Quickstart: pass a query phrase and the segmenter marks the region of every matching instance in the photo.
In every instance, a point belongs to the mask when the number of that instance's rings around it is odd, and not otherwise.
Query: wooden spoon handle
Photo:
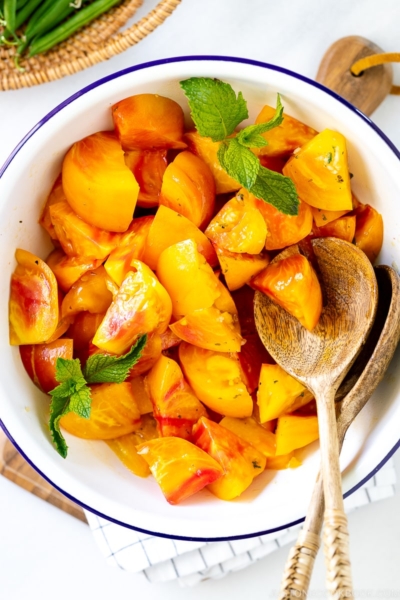
[[[331,597],[336,599],[349,598],[353,598],[349,551],[349,538],[347,520],[344,510],[326,508],[324,516],[324,549],[327,574],[327,587]]]

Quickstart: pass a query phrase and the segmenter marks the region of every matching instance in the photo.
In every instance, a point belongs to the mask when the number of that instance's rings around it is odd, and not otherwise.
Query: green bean
[[[35,38],[30,46],[29,55],[31,57],[44,52],[50,49],[55,45],[63,41],[69,37],[79,29],[110,9],[115,5],[120,3],[123,0],[95,0],[93,3],[81,9],[68,20],[43,36]]]
[[[29,0],[21,10],[17,12],[15,27],[17,31],[27,20],[43,0]],[[6,38],[13,34],[8,27],[3,33],[3,36]]]
[[[31,40],[35,37],[39,37],[46,33],[67,17],[71,13],[76,10],[71,4],[71,0],[51,0],[51,5],[44,13],[41,9],[41,17],[36,18],[37,11],[29,22],[24,34],[29,42]],[[63,19],[59,19],[61,15]],[[43,7],[47,4],[45,3]]]
[[[16,24],[16,17],[17,5],[16,0],[4,0],[3,11],[7,29],[13,34],[15,34]]]

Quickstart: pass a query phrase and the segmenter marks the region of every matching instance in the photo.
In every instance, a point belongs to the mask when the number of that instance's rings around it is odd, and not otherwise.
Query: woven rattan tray
[[[36,85],[52,81],[77,72],[121,53],[142,40],[162,23],[176,8],[182,0],[161,0],[151,12],[126,30],[119,32],[120,28],[133,16],[144,0],[125,0],[122,4],[103,15],[51,50],[44,54],[20,61],[21,71],[16,68],[14,62],[15,47],[9,46],[0,46],[0,90],[9,90]]]

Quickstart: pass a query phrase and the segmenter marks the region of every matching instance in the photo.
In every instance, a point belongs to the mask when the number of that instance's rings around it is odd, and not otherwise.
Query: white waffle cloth
[[[112,565],[133,573],[141,574],[151,583],[177,580],[181,587],[192,587],[207,579],[219,579],[232,572],[246,567],[284,545],[295,540],[302,524],[267,535],[245,539],[220,542],[201,542],[183,541],[157,537],[135,531],[115,524],[86,511],[86,516],[95,539],[108,564]],[[395,495],[396,474],[392,458],[390,459],[379,472],[353,494],[345,499],[345,508],[347,513],[364,505]]]

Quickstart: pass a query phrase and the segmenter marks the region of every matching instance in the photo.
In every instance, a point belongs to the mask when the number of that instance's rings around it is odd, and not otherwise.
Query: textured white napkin
[[[142,573],[149,582],[161,582],[177,580],[181,587],[192,587],[204,580],[221,578],[230,573],[244,568],[284,545],[295,540],[300,525],[262,536],[239,540],[220,542],[190,542],[157,537],[142,533],[117,525],[86,511],[86,516],[98,546],[109,564],[133,573]],[[345,499],[346,512],[387,497],[393,496],[395,492],[396,474],[392,458],[376,475],[349,497]]]

